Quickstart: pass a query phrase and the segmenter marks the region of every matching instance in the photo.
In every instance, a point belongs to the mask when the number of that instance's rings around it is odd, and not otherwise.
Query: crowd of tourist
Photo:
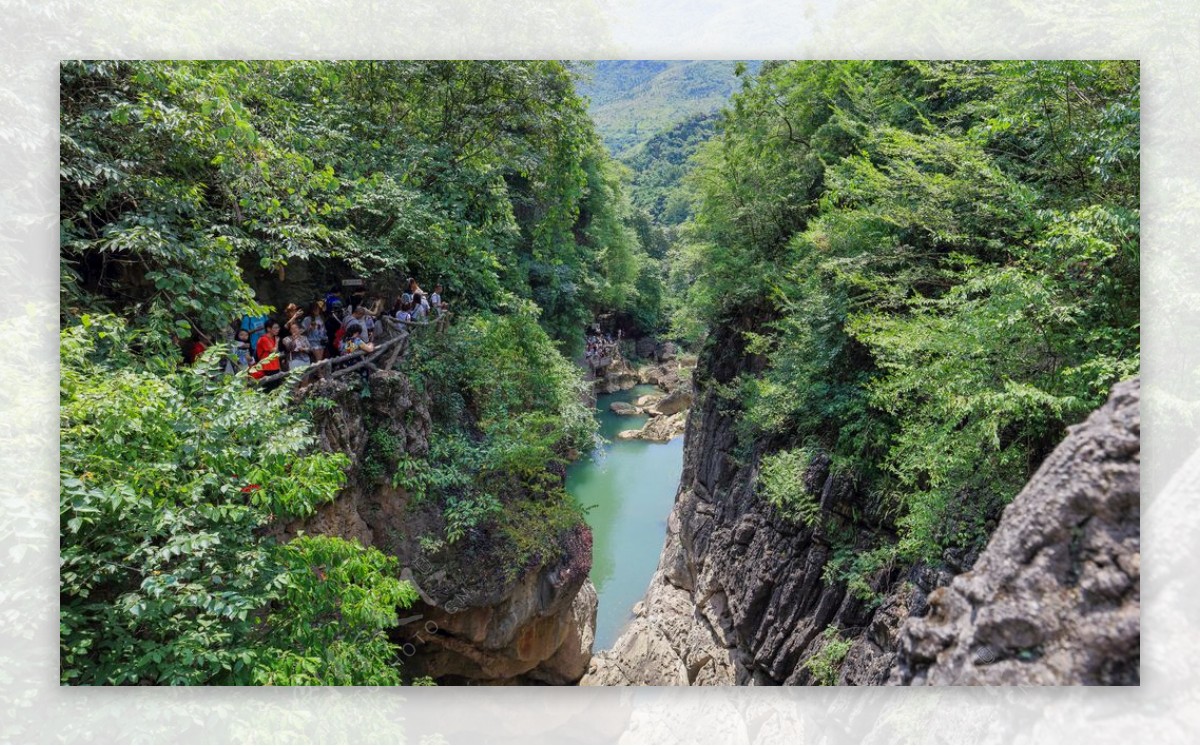
[[[618,329],[618,336],[615,340],[608,333],[602,334],[596,330],[585,337],[585,362],[591,368],[595,369],[604,358],[613,356],[618,347],[622,332]]]
[[[357,290],[343,298],[339,286],[333,286],[323,299],[317,299],[307,309],[290,302],[279,317],[262,314],[247,314],[230,324],[225,333],[230,352],[223,358],[222,366],[227,374],[247,370],[252,377],[258,379],[357,352],[373,352],[381,327],[380,320],[385,312],[383,298],[367,296],[365,290]],[[436,285],[432,294],[426,294],[413,277],[407,279],[404,292],[396,298],[386,314],[402,323],[444,323],[450,308],[442,297],[442,285]],[[190,365],[206,350],[208,340],[197,332],[180,344],[184,358]]]

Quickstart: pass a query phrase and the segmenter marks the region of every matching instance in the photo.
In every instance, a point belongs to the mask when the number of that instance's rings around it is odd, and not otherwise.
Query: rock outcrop
[[[631,416],[639,414],[640,410],[638,406],[627,402],[617,401],[611,403],[609,407],[610,411],[620,416]]]
[[[1002,520],[973,568],[930,595],[928,616],[907,620],[900,633],[900,653],[894,682],[909,684],[1137,684],[1139,680],[1140,639],[1140,443],[1139,384],[1137,380],[1116,386],[1108,403],[1071,431],[1005,511]]]
[[[428,454],[431,423],[428,401],[401,372],[372,373],[365,397],[360,388],[339,380],[319,381],[304,389],[304,395],[331,403],[317,409],[314,419],[322,448],[347,453],[352,464],[346,487],[334,502],[321,507],[313,517],[274,528],[281,539],[303,532],[336,535],[375,547],[399,559],[403,576],[418,588],[421,600],[401,615],[408,620],[394,635],[405,652],[405,675],[427,675],[445,683],[575,683],[586,671],[594,638],[596,594],[587,578],[592,556],[590,528],[581,523],[559,537],[557,554],[536,558],[516,569],[504,553],[503,542],[483,531],[466,536],[452,547],[429,548],[420,539],[444,534],[444,516],[436,500],[415,501],[374,472],[379,454],[371,450],[371,440],[385,441],[399,453],[422,459]]]
[[[635,403],[638,408],[647,408],[664,398],[665,394],[659,393],[651,393],[639,397]]]
[[[670,341],[660,341],[652,337],[643,337],[636,340],[633,345],[635,354],[644,361],[664,362],[674,359],[678,353],[678,347]]]
[[[954,574],[971,568],[974,557],[948,556],[946,566],[883,567],[868,579],[869,588],[852,591],[825,572],[833,553],[832,529],[864,551],[894,534],[885,509],[830,470],[827,458],[813,458],[803,487],[819,501],[821,516],[816,529],[803,527],[772,508],[755,487],[765,443],[741,443],[727,404],[715,392],[739,375],[757,375],[765,361],[745,350],[742,329],[732,324],[717,330],[696,372],[696,400],[687,421],[683,473],[657,570],[631,621],[612,648],[594,656],[581,685],[714,684],[810,684],[816,680],[807,663],[829,643],[823,632],[831,626],[851,644],[835,675],[838,684],[935,683],[1074,681],[1116,682],[1137,678],[1137,458],[1136,385],[1119,387],[1107,408],[1073,433],[1009,511],[974,573],[955,581]],[[985,644],[993,661],[972,660]],[[1049,594],[1040,613],[1034,603],[1042,592]],[[1053,622],[1039,613],[1068,615]],[[1030,627],[1039,618],[1045,633]]]
[[[593,392],[598,395],[614,393],[630,389],[642,382],[640,374],[623,357],[619,356],[613,358],[604,358],[593,370],[594,379],[593,386]]]
[[[664,443],[684,434],[686,425],[686,412],[679,412],[672,415],[652,416],[641,429],[633,429],[621,431],[616,435],[617,439],[626,440],[639,439],[659,443]]]
[[[673,361],[645,367],[637,373],[640,383],[656,385],[664,391],[669,392],[690,388],[691,370],[673,359]]]
[[[649,412],[654,415],[674,415],[688,409],[692,404],[692,392],[684,388],[676,388],[670,392],[667,396],[658,401],[649,408]]]
[[[597,596],[587,576],[591,561],[591,532],[583,525],[565,539],[565,561],[551,563],[493,591],[456,582],[439,567],[422,580],[418,572],[429,569],[416,562],[411,578],[421,591],[421,601],[410,610],[409,616],[420,616],[400,629],[399,638],[414,642],[414,652],[405,670],[414,675],[429,675],[444,683],[502,684],[521,683],[571,684],[579,680],[588,665],[594,634]]]

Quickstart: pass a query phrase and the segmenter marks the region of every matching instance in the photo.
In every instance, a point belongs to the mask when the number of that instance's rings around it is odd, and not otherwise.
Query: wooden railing
[[[433,321],[400,321],[388,315],[381,316],[376,322],[381,328],[377,337],[378,341],[370,352],[360,350],[341,356],[324,360],[305,366],[295,380],[293,385],[297,388],[315,380],[340,378],[365,368],[369,372],[389,370],[408,353],[410,335],[418,329],[431,326],[441,332],[448,322],[449,313],[445,312]],[[258,379],[259,384],[265,384],[286,379],[297,371],[283,371]]]

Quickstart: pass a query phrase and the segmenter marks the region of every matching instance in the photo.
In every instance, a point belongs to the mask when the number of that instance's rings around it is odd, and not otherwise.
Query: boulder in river
[[[610,404],[609,409],[615,414],[621,416],[631,416],[639,413],[638,407],[627,402],[621,401],[615,401]]]
[[[683,388],[673,391],[653,406],[651,410],[651,414],[662,415],[674,415],[685,410],[691,406],[692,402],[692,395],[690,391]]]
[[[681,366],[675,361],[671,361],[643,368],[639,372],[640,382],[655,385],[664,391],[671,392],[681,389],[690,389],[692,370]]]
[[[665,397],[665,394],[659,393],[652,393],[650,394],[646,394],[638,398],[635,403],[638,408],[645,408],[657,403]]]
[[[660,443],[665,443],[683,434],[686,427],[686,412],[680,412],[673,415],[651,417],[641,430],[625,430],[618,433],[616,438],[622,440],[630,440],[637,439]]]
[[[640,431],[639,438],[647,441],[664,443],[682,435],[686,425],[686,412],[678,412],[672,415],[652,417]]]

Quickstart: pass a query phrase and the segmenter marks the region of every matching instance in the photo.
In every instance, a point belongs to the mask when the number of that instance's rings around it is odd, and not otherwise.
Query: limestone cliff
[[[344,451],[353,462],[346,485],[339,497],[308,519],[277,528],[282,537],[302,531],[355,539],[399,558],[403,577],[415,583],[422,600],[401,615],[408,620],[394,636],[403,649],[405,675],[429,675],[443,683],[575,683],[585,671],[592,649],[597,597],[587,578],[591,563],[591,530],[582,522],[558,539],[560,550],[555,556],[535,558],[515,569],[500,540],[483,529],[474,531],[451,547],[423,544],[420,538],[443,535],[444,523],[441,508],[434,500],[418,501],[378,476],[378,443],[386,443],[393,456],[426,457],[431,429],[429,402],[401,372],[378,372],[371,375],[365,388],[339,380],[320,381],[304,389],[304,397],[322,402],[313,416],[323,449]]]
[[[1116,386],[1108,403],[1072,431],[1005,511],[1002,521],[971,571],[961,574],[929,596],[930,612],[923,618],[908,619],[901,631],[899,664],[892,678],[896,684],[1138,684],[1139,678],[1140,638],[1140,449],[1139,384],[1137,380]]]
[[[869,580],[875,604],[825,576],[832,549],[831,526],[863,548],[886,541],[893,530],[881,509],[831,473],[826,459],[815,458],[805,477],[805,489],[818,498],[823,519],[815,530],[781,517],[756,491],[760,456],[773,444],[739,441],[729,403],[720,399],[720,384],[761,369],[762,360],[743,349],[741,329],[730,325],[709,347],[695,374],[695,402],[687,423],[683,474],[657,570],[627,629],[610,650],[595,655],[581,684],[813,684],[809,662],[828,643],[822,632],[832,624],[851,645],[835,674],[838,684],[869,685],[916,683],[1112,683],[1138,680],[1138,436],[1136,383],[1119,387],[1108,405],[1072,433],[1007,510],[982,558],[948,553],[942,566],[886,567]]]

